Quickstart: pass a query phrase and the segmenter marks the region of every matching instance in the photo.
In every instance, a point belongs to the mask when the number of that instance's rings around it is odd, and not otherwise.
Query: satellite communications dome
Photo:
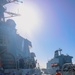
[[[10,19],[9,18],[6,22],[8,26],[9,25],[14,28],[15,28],[16,24],[14,20]]]

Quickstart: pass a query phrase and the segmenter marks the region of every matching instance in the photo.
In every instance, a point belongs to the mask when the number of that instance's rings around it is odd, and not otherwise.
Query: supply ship
[[[61,53],[62,49],[59,48],[59,49],[54,52],[54,58],[53,58],[47,62],[47,70],[46,70],[48,74],[55,75],[57,69],[58,70],[63,74],[61,75],[75,75],[75,66],[72,61],[72,58],[74,57],[67,55],[65,55]]]

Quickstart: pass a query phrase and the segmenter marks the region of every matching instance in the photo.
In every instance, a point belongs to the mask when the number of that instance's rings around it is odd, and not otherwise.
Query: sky
[[[21,16],[19,17],[11,18],[14,19],[17,25],[16,24],[17,33],[24,37],[25,38],[26,38],[32,42],[32,46],[33,46],[31,50],[30,51],[35,53],[36,54],[36,58],[38,62],[39,63],[41,68],[45,68],[46,67],[46,63],[51,59],[54,57],[54,51],[60,48],[62,49],[62,53],[64,54],[68,54],[72,56],[73,56],[73,63],[75,63],[75,0],[24,0],[24,3],[20,5],[17,4],[17,3],[13,5],[13,3],[9,8],[9,5],[6,5],[9,10],[7,11],[13,10],[11,11],[16,10],[15,12],[17,12],[21,14]]]

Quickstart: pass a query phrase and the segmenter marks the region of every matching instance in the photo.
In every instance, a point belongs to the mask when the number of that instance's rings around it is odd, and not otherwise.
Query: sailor
[[[56,70],[56,74],[54,75],[63,75],[58,71],[60,70]]]
[[[27,72],[26,75],[29,75],[29,72]]]
[[[4,73],[3,69],[0,69],[0,75],[4,75]]]
[[[16,73],[17,72],[13,71],[12,70],[11,75],[16,75]]]
[[[38,75],[36,73],[33,75]]]

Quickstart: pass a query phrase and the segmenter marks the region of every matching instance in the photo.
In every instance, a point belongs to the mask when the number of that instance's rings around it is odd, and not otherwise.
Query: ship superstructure
[[[56,50],[54,54],[54,58],[48,61],[47,64],[47,70],[48,70],[50,74],[55,74],[56,72],[56,70],[61,70],[63,65],[67,63],[73,64],[72,63],[72,58],[74,57],[67,55],[65,55],[61,53],[62,49],[58,49],[60,50]]]

